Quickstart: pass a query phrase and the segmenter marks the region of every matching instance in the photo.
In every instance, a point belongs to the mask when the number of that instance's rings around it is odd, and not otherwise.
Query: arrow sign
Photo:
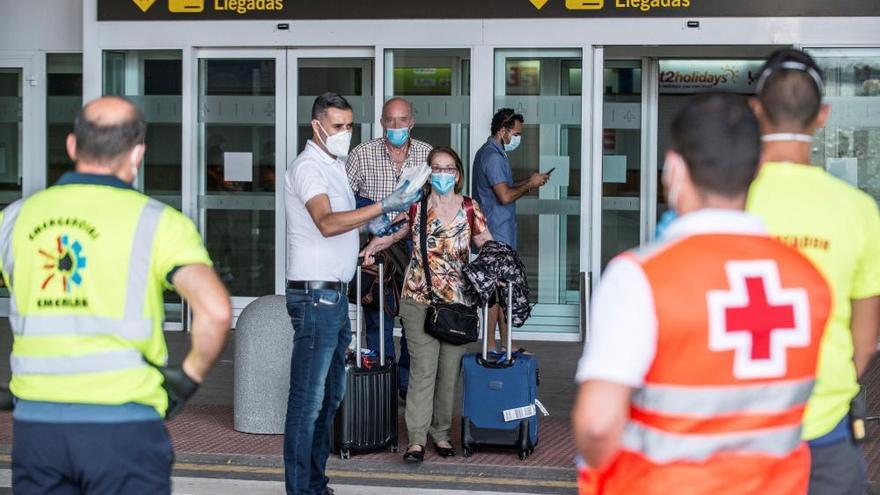
[[[150,9],[157,0],[131,0],[145,13]]]
[[[529,0],[532,5],[538,10],[542,9],[548,2],[550,0]]]

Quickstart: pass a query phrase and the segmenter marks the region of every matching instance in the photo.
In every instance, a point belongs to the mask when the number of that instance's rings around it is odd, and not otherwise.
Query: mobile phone
[[[555,170],[555,167],[553,168],[552,168],[548,171],[543,174],[547,175],[551,175]]]

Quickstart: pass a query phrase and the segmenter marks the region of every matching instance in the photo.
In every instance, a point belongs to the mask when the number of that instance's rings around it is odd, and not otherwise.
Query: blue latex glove
[[[386,215],[384,214],[373,219],[365,226],[365,230],[369,233],[377,237],[385,237],[398,231],[405,222],[393,225]]]
[[[408,193],[407,189],[410,185],[409,181],[404,181],[389,195],[380,202],[384,213],[397,212],[401,212],[407,210],[410,205],[420,200],[422,195],[422,189],[420,188],[414,192]]]

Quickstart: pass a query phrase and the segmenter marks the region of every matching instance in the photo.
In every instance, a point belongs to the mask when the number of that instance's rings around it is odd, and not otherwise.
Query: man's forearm
[[[175,273],[172,282],[180,294],[191,306],[193,315],[191,338],[191,349],[184,360],[182,366],[185,373],[196,382],[201,383],[222,352],[225,346],[231,322],[232,311],[228,293],[212,268],[201,263],[182,267]]]
[[[357,229],[366,224],[374,218],[382,214],[382,208],[379,202],[359,209],[341,212],[332,212],[325,215],[316,221],[316,225],[324,237],[330,237],[348,232]]]
[[[880,330],[880,296],[852,300],[852,313],[851,324],[854,349],[854,361],[859,377],[864,373],[877,350],[878,338],[878,330]]]
[[[496,195],[502,204],[508,204],[513,203],[529,192],[530,188],[528,181],[520,181],[511,187],[507,187],[503,192],[496,191]]]
[[[628,415],[630,388],[618,384],[592,381],[581,385],[576,401],[572,417],[575,440],[578,451],[589,466],[595,469],[601,468],[612,459],[619,448],[619,443]]]

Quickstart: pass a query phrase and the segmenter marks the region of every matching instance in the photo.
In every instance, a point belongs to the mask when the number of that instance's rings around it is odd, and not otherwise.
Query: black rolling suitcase
[[[384,344],[384,291],[380,291],[380,347],[378,360],[368,367],[365,364],[361,347],[362,328],[362,308],[358,297],[356,324],[356,343],[355,352],[349,355],[346,362],[346,391],[336,415],[332,432],[332,445],[342,459],[348,459],[352,453],[366,452],[389,449],[396,453],[398,449],[398,407],[397,402],[398,380],[398,368],[392,357],[386,360]],[[376,260],[379,265],[379,286],[384,288],[384,260],[377,256]],[[361,294],[361,267],[359,262],[357,274],[357,294]]]

